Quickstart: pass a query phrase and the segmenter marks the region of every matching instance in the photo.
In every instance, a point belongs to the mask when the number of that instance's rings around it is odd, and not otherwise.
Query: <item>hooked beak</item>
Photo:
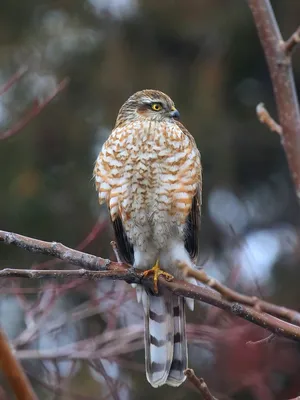
[[[170,117],[174,118],[175,119],[180,119],[180,114],[178,110],[174,107],[172,107],[172,111],[170,113]]]

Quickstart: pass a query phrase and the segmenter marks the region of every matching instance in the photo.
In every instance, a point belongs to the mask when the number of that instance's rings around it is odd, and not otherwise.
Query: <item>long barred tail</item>
[[[169,291],[162,292],[158,295],[154,295],[138,285],[138,298],[142,300],[145,313],[145,345],[146,375],[149,382],[153,387],[158,387],[165,384],[172,386],[179,386],[185,379],[184,371],[187,367],[188,358],[187,355],[187,344],[185,330],[185,321],[184,298],[172,295]]]
[[[171,386],[178,386],[185,381],[186,377],[184,374],[184,370],[188,368],[188,358],[187,345],[186,332],[185,301],[183,297],[174,296],[174,294],[171,298],[173,307],[173,325],[174,329],[173,342],[173,358],[168,377],[166,383]]]

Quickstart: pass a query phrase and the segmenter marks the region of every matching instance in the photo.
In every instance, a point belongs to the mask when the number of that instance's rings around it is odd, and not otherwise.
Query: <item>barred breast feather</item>
[[[136,218],[141,222],[149,220],[150,215],[153,228],[152,235],[161,234],[160,221],[164,220],[166,215],[177,225],[184,224],[192,206],[192,202],[201,178],[200,159],[198,151],[194,144],[194,139],[182,129],[185,129],[177,123],[153,123],[149,121],[135,121],[115,129],[105,143],[96,163],[94,174],[100,203],[106,202],[109,208],[112,221],[120,216],[130,242],[139,241],[139,233],[132,229],[133,223]],[[166,236],[156,239],[160,241],[159,245],[163,247]]]

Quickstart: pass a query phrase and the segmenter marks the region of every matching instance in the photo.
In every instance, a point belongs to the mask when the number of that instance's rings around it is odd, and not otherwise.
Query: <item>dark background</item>
[[[93,165],[102,144],[109,134],[121,104],[135,91],[147,88],[163,90],[173,98],[184,122],[195,138],[202,155],[204,176],[200,263],[212,275],[234,288],[295,309],[299,309],[298,231],[300,214],[279,136],[258,122],[254,109],[259,102],[264,102],[271,114],[277,118],[269,75],[251,14],[244,0],[92,0],[20,1],[2,0],[0,15],[0,84],[4,84],[21,66],[28,65],[28,73],[0,98],[0,127],[3,132],[17,122],[30,108],[35,100],[42,102],[63,78],[68,77],[71,83],[29,124],[18,134],[0,142],[0,228],[49,241],[55,240],[74,248],[91,232],[100,215],[100,233],[84,250],[105,257],[113,257],[109,242],[112,238],[111,228],[105,222],[106,210],[99,208],[92,178]],[[206,306],[198,305],[195,312],[189,315],[190,366],[207,381],[212,392],[221,399],[287,399],[300,393],[300,355],[298,346],[289,340],[277,339],[266,346],[246,347],[247,340],[258,340],[268,335],[265,331]],[[107,390],[106,383],[86,362],[78,363],[71,372],[60,363],[53,364],[27,360],[25,364],[41,399],[82,399],[115,398]],[[154,390],[146,383],[143,366],[143,345],[138,351],[104,360],[103,364],[114,382],[126,382],[114,395],[121,399],[149,399],[155,396],[165,399],[195,399],[200,397],[187,384],[179,389],[165,388]],[[8,290],[15,286],[37,290],[23,296],[30,305],[40,298],[45,282],[14,281],[2,280],[0,310],[1,324],[12,340],[20,334],[28,322],[18,296]],[[108,327],[105,312],[100,312],[78,323],[71,321],[57,335],[43,334],[22,348],[52,348],[99,334]],[[52,304],[49,318],[56,319],[63,310],[68,312],[90,298],[91,291],[103,294],[108,286],[115,290],[114,283],[102,284],[87,284],[65,292]],[[278,1],[272,2],[284,39],[299,26],[300,0]],[[29,268],[48,259],[11,247],[0,246],[0,267]],[[295,51],[293,62],[296,86],[300,87],[300,52]],[[124,310],[120,308],[115,318],[117,327],[133,323],[133,319],[122,320]],[[64,392],[54,397],[51,387],[57,385],[57,373]],[[134,294],[126,284],[119,283],[117,288]],[[36,380],[46,381],[50,388],[45,388]],[[128,314],[134,305],[128,303]],[[60,268],[72,268],[61,263]]]

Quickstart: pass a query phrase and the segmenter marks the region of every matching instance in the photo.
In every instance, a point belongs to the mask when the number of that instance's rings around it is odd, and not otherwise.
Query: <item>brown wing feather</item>
[[[188,252],[190,256],[193,260],[197,258],[198,254],[199,242],[199,234],[201,213],[202,195],[202,173],[201,164],[200,162],[199,171],[199,181],[196,193],[193,199],[191,209],[186,221],[185,238],[185,247]],[[187,135],[196,148],[196,143],[194,138],[181,122],[176,121],[177,126],[181,129],[184,134]],[[200,159],[200,152],[199,154],[199,161]]]
[[[120,255],[123,261],[131,265],[133,265],[134,261],[134,254],[133,247],[130,243],[127,236],[123,226],[123,224],[120,216],[117,216],[114,221],[112,221],[113,226],[115,234],[115,237]]]
[[[196,259],[198,255],[199,241],[200,220],[201,214],[201,189],[199,184],[196,193],[194,197],[192,202],[192,206],[189,214],[187,218],[185,230],[185,247],[189,254],[192,260]]]

